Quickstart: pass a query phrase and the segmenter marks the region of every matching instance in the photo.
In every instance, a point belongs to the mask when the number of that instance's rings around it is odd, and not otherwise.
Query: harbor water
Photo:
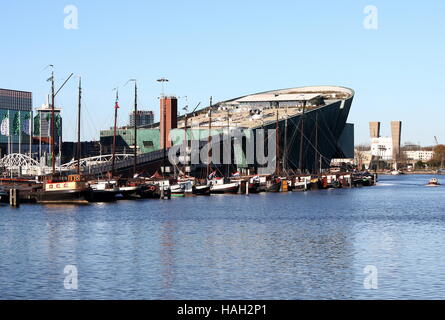
[[[424,186],[432,176],[404,175],[400,176],[380,176],[378,186],[348,189],[334,189],[305,192],[240,195],[218,195],[161,200],[120,201],[115,203],[72,206],[23,205],[16,209],[5,206],[0,207],[0,299],[445,299],[445,186],[431,187]],[[77,272],[77,289],[66,289],[66,266],[74,266]],[[369,266],[375,270],[374,289],[366,288]]]

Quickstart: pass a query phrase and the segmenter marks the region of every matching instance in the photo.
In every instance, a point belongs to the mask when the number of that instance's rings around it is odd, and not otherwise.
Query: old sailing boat
[[[51,120],[50,124],[51,128],[51,135],[50,139],[51,143],[51,148],[52,174],[48,177],[44,177],[43,188],[35,192],[35,200],[39,203],[52,203],[56,204],[61,203],[75,203],[77,204],[88,203],[88,197],[91,190],[87,183],[80,174],[68,175],[69,176],[56,175],[55,140],[56,135],[55,126],[55,98],[57,94],[64,86],[72,76],[72,74],[68,77],[59,89],[55,93],[54,82],[54,71],[52,71],[51,76],[47,81],[51,81]],[[59,122],[59,129],[61,125]]]

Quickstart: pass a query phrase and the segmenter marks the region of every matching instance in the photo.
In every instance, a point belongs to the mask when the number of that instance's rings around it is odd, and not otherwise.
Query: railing
[[[111,161],[107,161],[107,162],[102,163],[80,168],[82,173],[95,174],[103,173],[112,171],[112,165]],[[158,150],[148,153],[138,155],[137,160],[137,164],[144,164],[163,159],[164,155],[164,150]],[[119,170],[131,167],[134,163],[134,158],[127,158],[129,159],[119,160],[115,162],[115,170]]]

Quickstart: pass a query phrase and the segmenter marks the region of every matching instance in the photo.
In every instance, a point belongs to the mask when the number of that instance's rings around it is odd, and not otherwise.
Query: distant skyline
[[[355,124],[355,144],[369,143],[369,121],[381,121],[383,136],[390,136],[390,120],[403,121],[402,140],[432,146],[436,135],[441,143],[445,143],[443,98],[445,66],[443,37],[445,4],[442,0],[409,3],[401,1],[266,1],[225,1],[221,2],[197,1],[142,1],[116,2],[79,0],[65,3],[58,1],[10,1],[2,3],[0,14],[0,88],[32,91],[34,108],[43,104],[51,85],[46,81],[51,71],[44,66],[54,64],[58,86],[71,72],[82,76],[83,95],[82,140],[98,139],[100,130],[112,127],[115,93],[111,90],[119,85],[120,98],[119,125],[127,124],[133,101],[132,85],[123,86],[131,77],[138,80],[140,109],[154,110],[156,122],[159,117],[159,95],[162,87],[155,80],[163,76],[170,80],[165,89],[166,93],[188,98],[190,107],[208,105],[209,97],[219,101],[266,90],[313,85],[338,85],[354,89],[356,94],[348,121]],[[63,109],[64,140],[76,140],[77,78],[72,78],[60,94],[56,104]],[[369,5],[378,10],[376,29],[364,27],[369,21]],[[66,22],[74,24],[71,4],[77,10],[78,29],[69,29]],[[180,97],[178,110],[182,110],[186,100]]]

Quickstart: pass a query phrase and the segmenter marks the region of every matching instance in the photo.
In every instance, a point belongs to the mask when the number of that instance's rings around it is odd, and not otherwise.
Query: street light
[[[161,78],[156,80],[158,81],[156,82],[160,82],[162,87],[162,89],[161,96],[164,97],[164,84],[165,82],[169,82],[170,81],[166,78]]]

